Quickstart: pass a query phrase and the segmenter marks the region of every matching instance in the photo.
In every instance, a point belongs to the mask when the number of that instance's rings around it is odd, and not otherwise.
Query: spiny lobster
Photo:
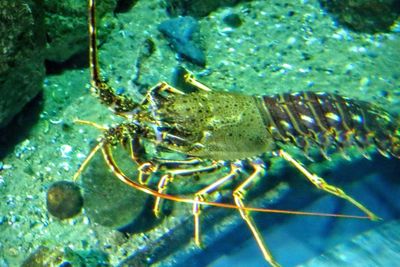
[[[185,81],[195,89],[191,93],[174,88],[165,82],[161,82],[149,90],[141,103],[136,103],[127,96],[118,94],[111,86],[100,78],[97,51],[95,11],[95,0],[89,0],[89,24],[91,88],[95,96],[115,113],[125,119],[123,123],[107,128],[85,121],[80,122],[92,125],[104,131],[98,143],[75,174],[74,179],[78,177],[97,151],[101,150],[108,166],[119,179],[130,186],[156,197],[154,212],[158,214],[161,199],[192,203],[195,223],[194,243],[200,245],[200,221],[201,205],[209,205],[237,209],[249,227],[265,258],[273,266],[279,266],[266,245],[250,214],[251,211],[273,212],[299,214],[311,214],[306,212],[272,210],[245,206],[244,200],[250,186],[264,174],[265,164],[260,155],[282,157],[296,168],[317,188],[347,200],[361,210],[367,216],[333,215],[347,217],[378,219],[376,215],[341,189],[328,183],[320,177],[308,171],[303,165],[284,150],[283,145],[290,144],[302,149],[307,155],[309,147],[317,147],[327,159],[327,149],[337,148],[346,156],[343,149],[353,146],[360,148],[363,155],[367,156],[366,149],[372,146],[385,156],[392,156],[400,158],[400,133],[397,120],[385,110],[364,101],[349,99],[336,94],[308,92],[286,93],[270,96],[251,96],[228,92],[214,91],[193,78],[189,73],[185,75]],[[193,199],[166,194],[168,185],[174,178],[211,172],[224,168],[228,169],[227,173],[195,193]],[[136,180],[127,177],[117,164],[112,153],[112,147],[121,144],[128,150],[133,161],[137,162],[139,175]],[[243,181],[232,192],[234,204],[206,201],[207,196],[215,192],[225,184],[240,177]],[[146,143],[152,143],[160,150],[179,153],[180,159],[150,157],[146,150]],[[157,190],[147,186],[148,179],[156,173],[160,176]],[[244,163],[253,170],[247,177],[243,167]]]

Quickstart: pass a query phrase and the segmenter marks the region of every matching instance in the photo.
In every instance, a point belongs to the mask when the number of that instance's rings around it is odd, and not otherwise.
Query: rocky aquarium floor
[[[88,266],[223,266],[261,266],[263,260],[246,226],[235,212],[221,211],[215,208],[205,209],[203,223],[205,250],[197,249],[191,241],[192,231],[191,205],[165,203],[165,216],[156,219],[151,213],[152,199],[120,183],[107,169],[98,155],[77,182],[83,192],[84,208],[79,215],[71,219],[61,220],[49,214],[46,205],[46,193],[53,183],[64,180],[71,181],[75,172],[93,147],[101,133],[98,129],[73,122],[77,118],[105,125],[115,124],[121,121],[89,94],[89,73],[87,67],[77,67],[46,76],[43,93],[1,135],[8,142],[2,149],[4,156],[0,163],[0,266],[19,266],[25,261],[26,266],[53,266],[69,261],[74,267],[84,263]],[[335,22],[331,14],[323,10],[318,1],[244,1],[231,8],[221,8],[199,20],[200,36],[196,45],[204,51],[206,58],[206,68],[193,64],[178,56],[157,28],[160,23],[169,19],[161,0],[137,1],[131,10],[107,21],[113,29],[111,35],[100,47],[100,60],[104,76],[114,88],[126,92],[138,100],[145,90],[160,81],[173,82],[177,66],[183,66],[193,72],[197,78],[213,89],[251,94],[272,94],[280,92],[305,90],[335,92],[345,96],[373,102],[396,114],[400,114],[400,26],[394,23],[390,32],[371,34],[352,31]],[[400,194],[400,160],[386,159],[375,153],[370,162],[351,150],[354,160],[347,162],[337,155],[329,162],[318,159],[313,164],[294,152],[309,168],[333,183],[339,185],[384,219],[379,222],[359,220],[309,217],[267,214],[256,214],[256,219],[272,252],[285,267],[303,264],[322,254],[338,256],[340,246],[329,253],[336,246],[356,240],[358,235],[389,225],[397,230],[400,208],[396,197]],[[287,164],[278,159],[273,159],[270,176],[266,176],[250,203],[272,208],[312,210],[322,212],[359,214],[357,210],[337,199],[318,192]],[[366,255],[379,266],[393,266],[395,258],[387,258],[384,265],[378,248]],[[183,182],[182,189],[193,192],[202,185],[192,179]],[[47,259],[48,265],[31,265],[36,258]],[[327,259],[326,266],[344,266],[342,262]],[[127,160],[125,168],[135,173]],[[120,152],[121,163],[128,156]],[[400,255],[400,244],[394,248]],[[369,239],[372,248],[375,239]],[[235,22],[229,21],[228,16],[233,17]]]

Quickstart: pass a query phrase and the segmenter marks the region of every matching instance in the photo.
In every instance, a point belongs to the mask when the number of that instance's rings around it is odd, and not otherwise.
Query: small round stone
[[[60,219],[65,219],[73,217],[81,212],[83,204],[83,198],[80,189],[77,185],[72,182],[66,181],[60,181],[52,184],[48,190],[46,202],[49,213],[54,216]]]

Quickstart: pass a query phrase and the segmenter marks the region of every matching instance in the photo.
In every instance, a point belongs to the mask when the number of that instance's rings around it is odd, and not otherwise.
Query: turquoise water
[[[89,69],[79,65],[45,77],[43,94],[19,119],[18,125],[30,125],[18,131],[18,136],[7,148],[0,174],[0,266],[18,266],[41,246],[49,248],[44,253],[53,265],[68,261],[76,265],[85,261],[90,266],[103,261],[105,265],[141,266],[264,266],[265,262],[250,232],[238,213],[216,208],[206,208],[202,215],[202,224],[204,249],[197,249],[193,242],[193,222],[190,204],[164,204],[166,216],[156,220],[151,212],[152,207],[151,198],[124,185],[112,176],[98,155],[77,182],[81,188],[85,202],[83,212],[71,219],[61,221],[48,213],[46,206],[46,192],[50,185],[59,180],[70,180],[101,134],[97,128],[73,123],[76,118],[95,122],[101,125],[115,125],[119,120],[89,93]],[[178,56],[158,30],[158,25],[169,18],[162,3],[153,1],[138,1],[130,10],[106,18],[101,23],[110,32],[99,48],[102,73],[113,87],[128,94],[138,101],[147,89],[161,80],[173,83],[174,70],[180,65],[193,72],[197,78],[214,90],[223,90],[252,95],[268,95],[281,92],[307,90],[329,92],[376,103],[394,114],[399,114],[400,45],[398,20],[385,32],[372,33],[351,30],[334,19],[334,14],[326,12],[317,1],[246,1],[231,7],[220,8],[199,20],[200,36],[196,43],[206,54],[206,67],[198,66]],[[349,162],[336,155],[331,162],[318,158],[313,163],[293,152],[309,169],[344,189],[383,219],[378,222],[354,219],[325,218],[257,213],[254,217],[272,253],[283,266],[343,266],[347,264],[362,266],[391,266],[399,261],[400,245],[391,248],[399,253],[387,257],[384,240],[397,231],[400,209],[397,197],[400,193],[398,159],[385,159],[377,153],[372,153],[372,160],[367,160],[350,148],[353,159]],[[252,190],[247,203],[252,206],[282,209],[360,215],[359,211],[345,202],[317,191],[297,171],[281,160],[274,159],[269,163],[271,169]],[[190,179],[170,189],[188,194],[201,188],[201,182]],[[233,27],[223,20],[230,14],[237,14],[242,21],[241,25]],[[138,61],[148,43],[155,48],[149,55]],[[363,236],[370,237],[368,246],[355,246]],[[135,168],[128,164],[125,168],[135,173]],[[118,158],[121,163],[128,155],[122,154]],[[223,190],[222,195],[227,196],[230,190]],[[85,55],[78,61],[87,61]]]

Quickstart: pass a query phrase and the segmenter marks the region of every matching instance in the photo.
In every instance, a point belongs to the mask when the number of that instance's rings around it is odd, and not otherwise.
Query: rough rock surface
[[[170,15],[175,16],[184,15],[188,15],[196,17],[201,17],[206,16],[213,11],[220,7],[225,6],[232,6],[242,1],[251,1],[249,0],[204,0],[200,1],[194,0],[167,0],[167,10]]]
[[[0,77],[0,128],[6,126],[11,119],[41,90],[45,74],[44,59],[57,62],[64,62],[74,55],[87,49],[87,1],[75,0],[63,1],[41,0],[17,0],[15,1],[0,1]],[[100,0],[98,4],[98,17],[102,17],[113,12],[117,4],[117,0]],[[110,31],[104,28],[112,29],[107,21],[103,19],[102,37]]]
[[[45,41],[45,35],[43,29],[43,17],[40,11],[39,0],[17,0],[13,1],[0,1],[0,71],[0,127],[4,126],[10,121],[12,117],[22,109],[24,105],[32,99],[42,88],[42,82],[44,78],[45,72],[43,64],[43,60]]]
[[[391,27],[399,17],[400,13],[400,2],[397,0],[345,0],[335,1],[320,0],[321,6],[333,15],[337,22],[355,31],[360,32],[372,33],[383,32],[387,32],[391,30]]]
[[[44,0],[45,19],[47,43],[46,59],[57,62],[62,62],[67,60],[76,53],[83,52],[87,47],[87,5],[86,1],[78,0],[59,1],[49,0]],[[104,17],[104,15],[114,10],[117,4],[117,0],[101,0],[96,2],[97,6],[97,14],[99,18]],[[105,29],[102,29],[101,33],[105,33]]]

